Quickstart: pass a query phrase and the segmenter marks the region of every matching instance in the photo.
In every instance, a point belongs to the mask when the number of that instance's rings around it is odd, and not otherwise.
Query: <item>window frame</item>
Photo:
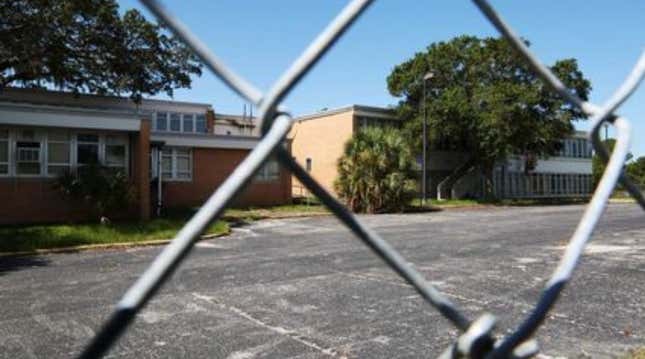
[[[90,163],[80,163],[78,153],[79,155],[79,145],[91,145],[97,147],[97,164],[104,165],[104,159],[102,155],[102,136],[94,131],[79,131],[74,133],[74,168],[77,169],[84,166],[90,165]],[[84,140],[79,140],[79,135],[93,135],[98,137],[96,142]]]
[[[50,166],[66,167],[68,171],[72,171],[74,168],[74,154],[73,156],[74,151],[73,140],[75,135],[71,131],[64,129],[59,130],[54,130],[54,131],[67,133],[67,140],[54,140],[50,139],[50,132],[46,132],[45,149],[46,160],[45,169],[46,169],[45,176],[54,177],[59,174],[54,173],[50,173]],[[67,144],[69,153],[68,162],[49,162],[50,144]]]
[[[14,131],[13,140],[10,145],[11,150],[11,154],[9,158],[10,162],[13,158],[13,162],[10,171],[14,177],[27,178],[34,178],[43,177],[45,172],[44,171],[45,162],[43,154],[44,147],[43,142],[43,136],[40,129],[32,128],[19,128]],[[18,142],[34,142],[39,144],[38,158],[39,168],[39,174],[19,174],[18,167],[19,162],[25,162],[18,160],[19,150]],[[34,139],[32,140],[22,139],[19,131],[34,131]]]
[[[0,173],[0,178],[54,178],[60,174],[49,170],[51,166],[67,167],[72,173],[77,173],[79,168],[87,165],[78,162],[78,144],[90,144],[98,146],[98,164],[105,167],[122,169],[126,175],[130,175],[130,139],[127,134],[119,132],[99,132],[92,130],[74,130],[67,128],[46,128],[16,127],[10,128],[0,127],[0,130],[5,130],[9,133],[7,138],[0,138],[0,143],[8,142],[8,162],[0,162],[0,165],[8,165],[8,173]],[[18,164],[25,161],[18,161],[18,142],[37,142],[39,146],[39,174],[18,173]],[[106,161],[106,150],[109,145],[107,137],[115,137],[120,139],[118,144],[125,147],[125,165],[108,165]],[[69,148],[69,162],[49,162],[49,156],[50,144],[67,144]],[[64,132],[68,134],[68,140],[58,140],[49,138],[52,132]],[[78,136],[86,134],[98,136],[98,142],[78,140]],[[23,139],[20,131],[34,131],[34,139]]]
[[[202,113],[186,113],[176,112],[160,111],[154,113],[153,131],[158,132],[171,133],[204,134],[208,134],[208,128],[206,114]],[[177,119],[172,116],[178,116],[179,122],[179,130],[171,130],[171,120]],[[159,121],[162,117],[165,124],[163,129],[159,128]],[[187,130],[186,122],[190,123],[191,130]],[[198,127],[198,123],[203,123],[203,128]]]
[[[160,132],[168,132],[168,121],[169,115],[168,117],[168,112],[155,112],[154,119],[155,117],[154,124],[154,130]],[[164,129],[160,129],[159,127],[160,115],[165,115],[163,116],[164,124]]]
[[[280,166],[276,158],[270,157],[258,170],[254,178],[258,182],[267,183],[271,183],[280,182],[281,172]]]
[[[208,122],[205,114],[194,114],[194,126],[193,126],[195,133],[201,134],[205,134],[208,133]],[[198,128],[197,124],[202,121],[202,119],[204,124],[203,129],[203,131],[199,131]]]
[[[152,157],[153,161],[158,161],[160,158],[162,162],[161,169],[161,177],[163,182],[192,182],[194,169],[193,154],[193,148],[188,147],[165,146],[160,149],[156,148],[152,151],[155,153]],[[188,158],[189,170],[187,171],[178,171],[178,158]],[[164,157],[170,159],[170,176],[165,176],[164,166],[163,165]],[[156,162],[151,164],[152,178],[158,178],[160,174],[158,172]],[[179,177],[180,172],[188,174],[188,177]],[[180,154],[179,151],[187,151],[187,154]],[[164,151],[168,151],[170,154],[164,154]]]
[[[129,159],[130,155],[129,148],[129,139],[127,135],[121,134],[103,134],[103,146],[100,146],[99,151],[99,157],[103,159],[100,160],[103,166],[110,168],[122,168],[125,174],[129,174]],[[124,146],[125,149],[124,154],[124,161],[123,165],[108,164],[107,159],[107,146]],[[109,137],[117,139],[117,143],[109,143],[108,141]],[[101,157],[101,152],[103,153]]]
[[[6,162],[4,161],[0,161],[0,166],[7,166],[7,172],[5,173],[0,172],[0,177],[10,177],[12,173],[11,163],[12,155],[12,149],[11,145],[12,141],[12,133],[10,129],[6,128],[0,128],[0,132],[6,131],[8,137],[4,138],[0,137],[0,145],[6,141],[6,146],[7,158]]]
[[[182,131],[182,114],[177,112],[170,112],[169,115],[167,132],[174,133],[181,133]],[[176,120],[177,121],[179,126],[177,130],[172,129],[172,125],[174,120]]]

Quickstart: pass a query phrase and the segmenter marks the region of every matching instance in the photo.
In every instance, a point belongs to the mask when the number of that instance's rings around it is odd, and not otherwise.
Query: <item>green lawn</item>
[[[542,199],[506,199],[490,201],[468,199],[444,200],[440,201],[435,199],[428,199],[425,207],[432,208],[449,208],[456,207],[487,206],[525,206],[548,205],[575,204],[582,203],[586,203],[589,199],[569,198],[557,198],[551,199],[546,198]],[[412,209],[417,208],[422,208],[420,199],[414,199],[410,205]]]
[[[298,204],[284,205],[265,207],[252,207],[240,209],[238,208],[234,208],[226,210],[223,216],[224,220],[232,222],[248,222],[261,219],[270,218],[280,218],[300,216],[329,214],[329,212],[324,206],[316,202],[312,202],[312,204]]]
[[[108,225],[94,224],[64,224],[42,225],[30,225],[0,228],[0,252],[30,252],[35,250],[87,245],[123,243],[134,243],[154,240],[171,239],[186,222],[181,219],[154,219],[147,222],[115,222]],[[219,221],[208,227],[207,234],[219,234],[229,232],[229,225],[225,222]]]
[[[91,224],[75,224],[29,225],[0,228],[0,252],[31,252],[36,250],[99,244],[134,243],[155,240],[171,239],[196,210],[194,209],[180,209],[168,214],[169,218],[160,218],[145,222],[115,222],[109,225]],[[301,216],[324,215],[331,213],[316,199],[310,199],[309,201],[303,200],[296,204],[265,207],[253,207],[241,209],[227,209],[221,220],[208,227],[207,234],[217,234],[229,232],[229,223],[243,223],[268,218],[284,218]],[[421,210],[435,210],[443,208],[480,206],[481,205],[528,205],[545,204],[544,201],[523,200],[491,202],[485,202],[474,200],[454,200],[438,201],[430,198],[425,207],[421,206],[420,200],[416,199],[410,203],[410,211]]]

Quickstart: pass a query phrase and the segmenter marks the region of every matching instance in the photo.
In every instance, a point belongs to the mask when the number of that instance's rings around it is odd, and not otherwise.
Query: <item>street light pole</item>
[[[425,206],[427,197],[427,136],[427,107],[426,102],[427,82],[435,75],[431,72],[429,72],[424,75],[423,80],[423,96],[422,100],[423,104],[423,136],[422,140],[423,144],[422,161],[422,206]]]

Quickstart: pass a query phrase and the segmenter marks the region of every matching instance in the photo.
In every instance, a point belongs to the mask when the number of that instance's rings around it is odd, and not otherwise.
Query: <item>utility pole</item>
[[[427,127],[427,107],[426,103],[427,95],[427,82],[435,75],[431,72],[429,72],[424,75],[423,80],[423,96],[422,100],[423,106],[423,136],[422,141],[423,145],[422,160],[422,206],[426,206],[427,192]]]

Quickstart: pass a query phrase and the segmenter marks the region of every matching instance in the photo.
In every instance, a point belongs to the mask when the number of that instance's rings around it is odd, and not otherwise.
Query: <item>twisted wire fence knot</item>
[[[310,176],[292,157],[282,144],[292,125],[291,115],[280,103],[327,52],[373,1],[369,0],[352,0],[301,54],[265,94],[260,91],[226,65],[182,23],[156,0],[140,0],[146,7],[198,56],[208,69],[241,97],[259,107],[258,122],[262,135],[258,144],[203,205],[123,296],[103,326],[81,354],[80,358],[94,358],[103,356],[123,333],[138,313],[170,277],[187,255],[200,235],[213,220],[219,218],[234,196],[242,191],[269,156],[275,154],[282,166],[288,170],[369,248],[407,282],[431,305],[463,333],[439,358],[529,358],[538,352],[537,344],[531,337],[540,325],[570,278],[618,180],[645,210],[645,200],[641,192],[623,173],[623,166],[629,147],[631,129],[628,121],[613,113],[636,89],[645,75],[645,53],[613,96],[601,107],[581,100],[565,87],[560,80],[531,53],[523,42],[485,0],[473,0],[475,4],[545,82],[570,103],[591,117],[592,127],[590,138],[597,153],[608,162],[605,172],[572,237],[561,260],[531,313],[510,335],[496,341],[493,335],[496,319],[492,314],[485,314],[473,322],[453,303],[432,285],[380,236],[363,223]],[[599,138],[599,129],[604,122],[612,123],[617,132],[617,141],[612,153],[606,150]]]

